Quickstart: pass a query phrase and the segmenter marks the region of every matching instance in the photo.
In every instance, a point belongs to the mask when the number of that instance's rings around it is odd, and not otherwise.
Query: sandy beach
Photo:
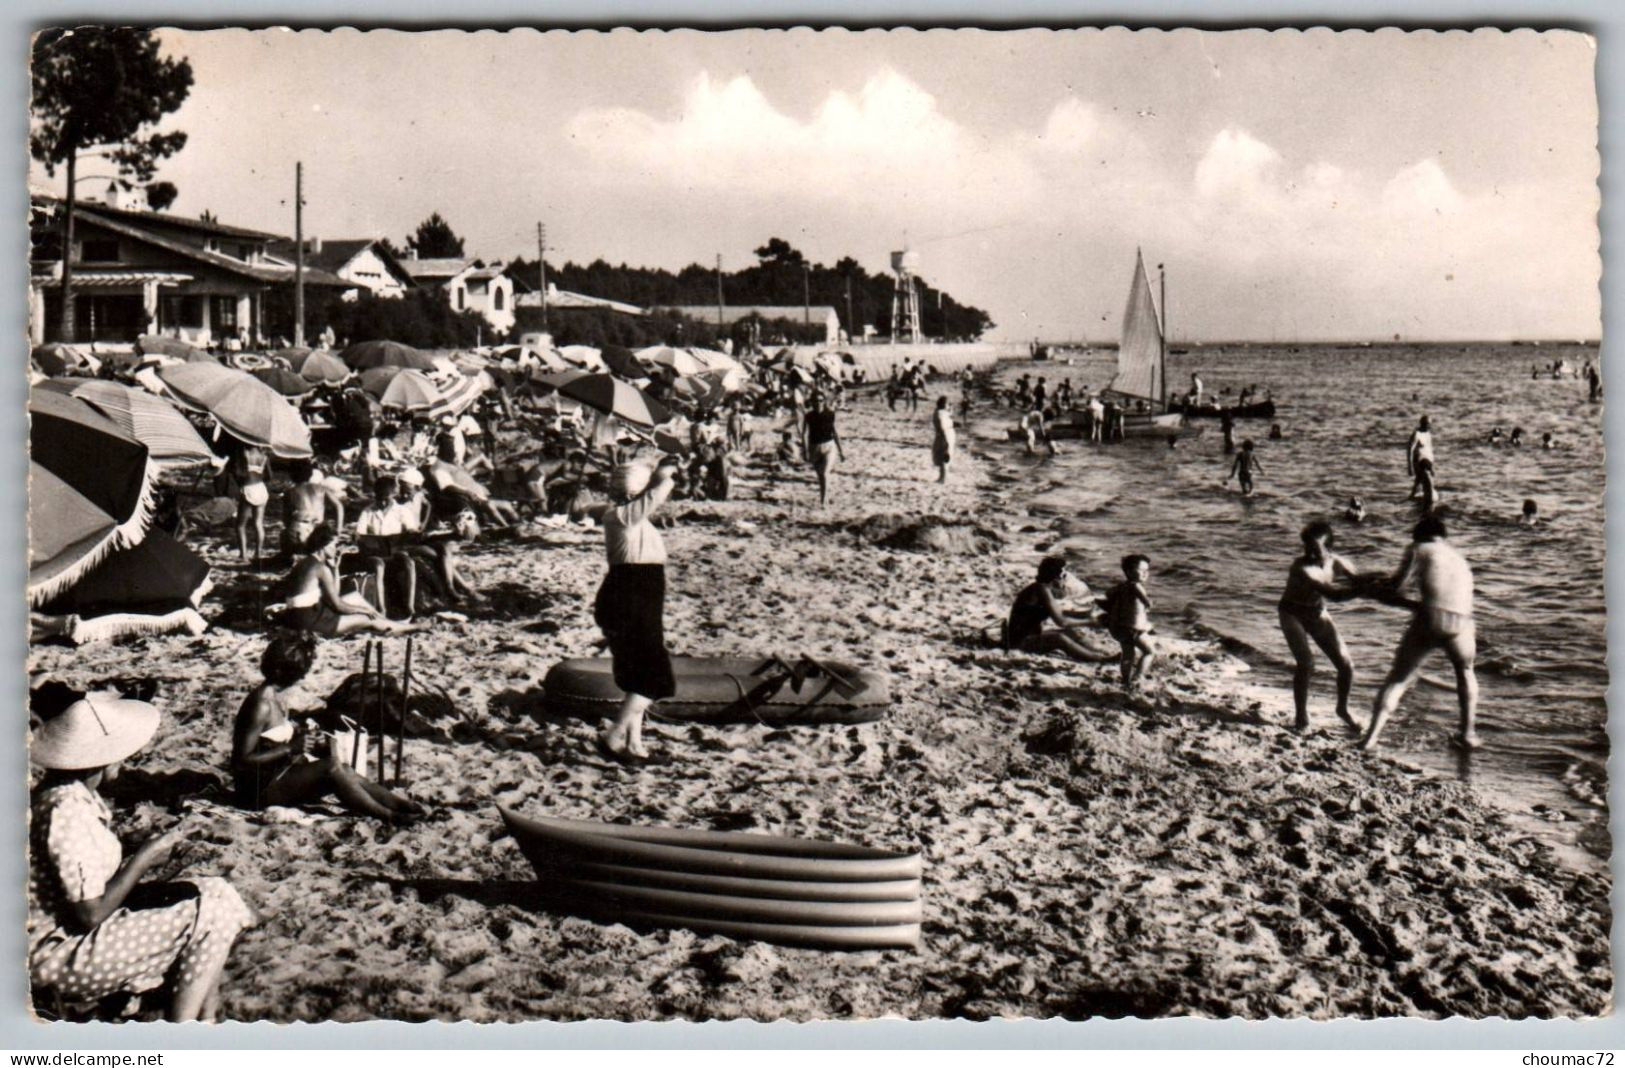
[[[32,675],[86,687],[114,677],[156,677],[165,720],[122,784],[115,826],[126,839],[181,814],[190,842],[162,874],[224,874],[263,918],[233,952],[222,992],[228,1020],[645,1020],[1108,1016],[1590,1016],[1611,1008],[1609,880],[1567,870],[1462,785],[1353,748],[1317,692],[1315,730],[1290,732],[1290,697],[1249,684],[1244,663],[1159,621],[1167,655],[1145,695],[1123,694],[1114,667],[1000,652],[984,639],[1066,517],[1028,513],[1020,487],[988,479],[978,452],[1011,446],[967,439],[947,486],[935,484],[928,412],[892,413],[871,397],[840,418],[847,459],[822,510],[808,468],[777,476],[764,451],[737,469],[733,501],[672,504],[667,638],[680,655],[809,654],[886,670],[896,699],[885,721],[853,727],[699,727],[650,722],[656,765],[626,770],[596,754],[593,724],[547,716],[540,681],[559,658],[599,654],[589,605],[605,566],[597,530],[526,525],[518,536],[489,538],[465,553],[472,580],[492,598],[466,625],[440,621],[416,640],[415,676],[456,709],[405,745],[407,792],[436,809],[434,819],[400,831],[338,815],[241,812],[228,803],[231,716],[258,674],[255,582],[216,533],[205,540],[218,590],[204,608],[215,624],[205,635],[33,651]],[[537,908],[531,871],[495,816],[498,803],[532,814],[799,835],[921,851],[925,859],[925,938],[919,951],[831,953],[590,922]],[[324,641],[313,673],[289,695],[291,707],[316,707],[361,661],[364,638]],[[1097,589],[1111,579],[1116,559],[1084,559],[1078,568]],[[388,667],[398,673],[405,641],[388,640]]]

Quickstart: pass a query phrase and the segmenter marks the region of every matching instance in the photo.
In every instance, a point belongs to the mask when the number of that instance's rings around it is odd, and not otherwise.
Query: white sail
[[[1124,318],[1118,356],[1118,371],[1109,387],[1115,392],[1160,403],[1164,400],[1163,339],[1156,309],[1141,256],[1137,250],[1136,265]]]

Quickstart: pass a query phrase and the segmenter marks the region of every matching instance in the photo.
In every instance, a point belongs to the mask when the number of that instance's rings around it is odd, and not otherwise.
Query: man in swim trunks
[[[1453,741],[1468,750],[1482,744],[1475,731],[1477,684],[1475,673],[1476,637],[1473,616],[1473,577],[1467,561],[1447,542],[1444,522],[1431,514],[1417,523],[1412,542],[1395,574],[1379,589],[1378,597],[1394,598],[1405,579],[1414,571],[1422,597],[1396,651],[1394,662],[1375,700],[1372,718],[1360,747],[1368,751],[1375,748],[1380,733],[1431,652],[1442,649],[1449,658],[1455,671],[1461,726]]]
[[[309,461],[299,461],[292,465],[290,472],[292,483],[284,499],[284,526],[282,538],[284,552],[291,557],[303,551],[305,541],[324,519],[328,505],[335,511],[334,528],[342,533],[345,523],[344,498],[335,488],[324,480],[318,467]]]
[[[1309,726],[1308,695],[1315,664],[1311,640],[1327,654],[1337,672],[1337,716],[1356,734],[1361,729],[1349,713],[1348,706],[1354,671],[1346,648],[1326,605],[1327,598],[1343,599],[1353,594],[1349,583],[1337,581],[1354,577],[1353,569],[1330,551],[1334,536],[1331,524],[1319,519],[1304,528],[1300,536],[1305,552],[1292,563],[1278,608],[1280,625],[1295,660],[1294,684],[1295,728],[1302,731]]]

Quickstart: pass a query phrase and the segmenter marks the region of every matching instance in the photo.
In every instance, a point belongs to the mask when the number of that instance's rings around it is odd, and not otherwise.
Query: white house
[[[445,291],[448,301],[455,310],[475,312],[483,317],[497,334],[505,335],[515,323],[513,281],[504,274],[502,263],[487,264],[476,258],[440,258],[418,259],[410,256],[398,263],[417,286],[435,286]]]
[[[327,240],[317,237],[305,238],[304,263],[307,269],[313,267],[349,281],[379,297],[398,297],[413,285],[413,279],[380,241],[372,238]],[[271,243],[267,253],[278,261],[292,266],[297,258],[294,241],[283,239]]]

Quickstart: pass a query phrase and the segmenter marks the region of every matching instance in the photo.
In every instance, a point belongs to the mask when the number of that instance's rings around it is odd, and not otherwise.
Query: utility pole
[[[547,292],[545,266],[546,228],[544,223],[538,222],[537,226],[538,244],[538,269],[541,316],[541,327],[543,332],[547,332]]]
[[[722,271],[722,258],[719,252],[716,257],[717,300],[718,320],[719,332],[724,326],[724,313]]]
[[[845,279],[846,326],[848,343],[851,343],[855,335],[854,331],[855,325],[853,321],[851,286],[851,277],[849,273]]]
[[[304,336],[304,247],[302,233],[302,162],[296,162],[295,231],[296,252],[295,275],[295,303],[293,341],[294,346],[303,347],[305,343]]]

